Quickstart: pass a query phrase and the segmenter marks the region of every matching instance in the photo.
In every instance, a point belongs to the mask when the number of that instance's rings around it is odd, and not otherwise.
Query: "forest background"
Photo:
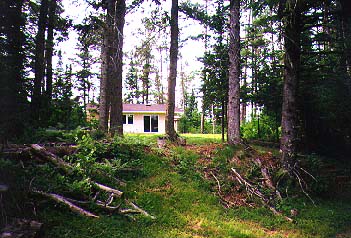
[[[348,191],[351,179],[348,167],[351,143],[351,4],[345,0],[323,0],[197,1],[151,1],[133,0],[77,1],[72,4],[83,5],[69,11],[89,11],[77,22],[64,13],[67,7],[62,0],[0,0],[0,121],[1,157],[0,190],[8,199],[0,200],[3,224],[14,213],[29,212],[28,217],[35,216],[37,196],[60,198],[59,202],[67,204],[69,196],[83,199],[83,208],[106,214],[106,204],[113,204],[112,210],[120,214],[127,212],[151,216],[126,197],[134,197],[159,216],[178,217],[173,212],[161,209],[159,193],[164,191],[172,206],[173,187],[180,191],[187,187],[188,194],[176,193],[183,199],[179,206],[184,210],[213,206],[214,211],[224,212],[218,205],[219,201],[228,208],[237,203],[239,207],[250,206],[255,202],[288,221],[301,219],[298,228],[314,237],[313,227],[321,228],[316,237],[323,237],[323,227],[307,222],[308,229],[299,226],[309,219],[294,212],[295,207],[308,212],[327,214],[328,234],[335,235],[340,227],[345,228],[349,223],[348,206],[342,203],[332,217],[328,205],[314,210],[301,200],[293,200],[296,194],[302,194],[314,205],[314,200],[332,194],[335,203],[338,198],[338,190]],[[166,137],[156,139],[171,139],[158,149],[153,142],[145,144],[123,135],[122,102],[129,103],[167,103]],[[174,132],[174,104],[184,109],[179,128],[180,133],[199,133],[197,140],[205,145],[193,144],[192,134],[184,134],[188,139],[188,145]],[[99,104],[99,121],[87,121],[87,104]],[[211,144],[208,133],[220,133],[222,143]],[[142,18],[135,31],[129,28],[128,18]],[[74,34],[77,41],[66,49],[60,47]],[[261,151],[251,143],[256,143],[281,150]],[[186,56],[196,48],[202,53],[190,61]],[[114,186],[125,186],[127,181],[131,183],[126,189],[125,198]],[[216,195],[215,204],[207,204],[209,190]],[[198,193],[204,198],[200,205],[192,195]],[[186,227],[194,214],[184,214]],[[194,60],[203,67],[193,72]],[[165,224],[157,221],[155,231],[159,231]],[[29,206],[20,199],[31,197]],[[144,222],[143,229],[150,230],[149,222]],[[197,44],[187,49],[189,42]],[[224,234],[234,231],[228,228]],[[40,213],[45,218],[52,216]],[[194,25],[199,31],[191,30]]]
[[[97,81],[101,76],[101,50],[104,13],[99,2],[73,2],[79,6],[72,11],[83,11],[84,5],[89,4],[88,12],[79,23],[68,18],[62,1],[47,2],[45,8],[37,1],[6,2],[2,3],[1,61],[2,89],[2,124],[4,136],[10,132],[12,139],[22,136],[28,128],[49,127],[71,129],[86,123],[84,114],[87,102],[97,101],[98,95],[95,91],[99,85]],[[293,29],[300,39],[298,53],[301,57],[298,70],[296,127],[300,148],[307,151],[343,151],[350,147],[350,82],[349,3],[342,1],[326,1],[301,2],[299,21]],[[203,50],[204,54],[195,60],[203,64],[202,70],[191,71],[194,67],[194,58],[189,60],[180,54],[178,68],[178,105],[186,110],[180,128],[181,132],[222,132],[224,140],[227,125],[226,110],[228,103],[229,33],[229,8],[228,1],[180,2],[180,49],[184,46],[185,57],[196,48]],[[246,138],[278,141],[280,137],[284,67],[284,28],[284,20],[291,9],[283,9],[280,1],[246,1],[241,4],[241,49],[240,67],[242,135]],[[168,2],[127,1],[127,18],[141,18],[142,24],[133,32],[126,23],[125,30],[127,39],[140,39],[137,44],[130,40],[124,45],[133,47],[124,49],[123,100],[130,103],[165,103],[169,61],[167,36],[170,31],[168,23],[170,16]],[[61,49],[62,42],[67,41],[74,31],[78,41],[75,47],[78,51],[74,57]],[[198,41],[197,47],[190,46],[193,50],[187,50],[187,42]],[[193,34],[188,34],[187,24],[194,25],[189,28]],[[206,120],[201,124],[201,114]],[[22,118],[33,118],[23,122]],[[7,126],[8,121],[15,126]],[[201,29],[195,33],[193,29]]]

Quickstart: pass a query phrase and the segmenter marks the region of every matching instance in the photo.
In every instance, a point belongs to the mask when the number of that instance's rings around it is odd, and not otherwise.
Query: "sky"
[[[146,1],[142,6],[144,10],[141,8],[137,9],[126,15],[126,23],[124,29],[124,53],[129,52],[137,47],[141,43],[141,39],[135,36],[138,28],[142,27],[141,20],[144,17],[149,15],[149,12],[152,7],[149,1]],[[202,67],[202,63],[197,59],[202,56],[204,52],[204,42],[192,40],[187,40],[182,46],[180,50],[181,58],[178,62],[178,73],[181,69],[188,75],[194,72],[199,72]],[[65,12],[63,15],[72,19],[74,24],[82,22],[85,16],[88,16],[92,11],[83,0],[77,0],[73,1],[67,0],[63,0]],[[192,20],[186,19],[184,15],[180,13],[179,17],[180,33],[180,40],[203,33],[204,29],[196,22]],[[65,61],[71,59],[76,58],[77,33],[73,31],[70,31],[68,40],[64,42],[60,43],[59,47],[63,50],[63,56]],[[189,86],[192,88],[198,89],[201,84],[199,76],[195,76],[195,78]],[[163,79],[163,84],[167,87],[167,77],[168,65],[164,64],[163,69],[164,74]],[[178,106],[180,102],[180,87],[179,78],[178,76],[176,95]],[[95,98],[98,94],[99,81],[96,78],[93,82],[96,88],[94,93]],[[170,1],[166,1],[163,8],[170,11],[171,6]],[[124,61],[125,65],[124,70],[124,76],[126,73],[129,61],[125,56]],[[193,0],[193,2],[203,2],[198,0]],[[166,39],[168,43],[171,39]],[[156,59],[160,55],[155,55]],[[127,0],[127,5],[129,1]]]

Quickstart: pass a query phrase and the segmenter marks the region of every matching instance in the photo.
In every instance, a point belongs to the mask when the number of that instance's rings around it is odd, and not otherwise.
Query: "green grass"
[[[200,144],[217,143],[221,143],[221,134],[180,134],[180,136],[186,139],[187,144],[197,144],[202,145]],[[129,133],[124,135],[127,138],[131,138],[138,139],[150,144],[156,144],[157,138],[164,135],[160,134],[155,134],[135,133]]]
[[[246,208],[227,209],[223,208],[218,199],[214,194],[208,181],[203,180],[201,175],[197,172],[195,162],[198,157],[193,151],[187,151],[180,147],[175,147],[169,157],[165,157],[154,155],[146,155],[141,162],[143,169],[142,175],[135,179],[129,181],[126,190],[126,196],[158,218],[154,220],[140,217],[135,221],[116,215],[104,216],[99,219],[91,219],[80,217],[70,212],[65,208],[51,206],[46,208],[40,215],[41,219],[46,221],[47,225],[45,232],[45,237],[69,237],[73,238],[96,237],[156,237],[163,238],[172,237],[176,238],[197,237],[216,237],[257,238],[267,237],[314,238],[320,238],[335,237],[336,232],[344,230],[351,222],[351,204],[326,201],[322,201],[315,207],[300,200],[290,200],[286,207],[296,207],[300,212],[295,224],[284,221],[282,218],[273,216],[267,209],[261,208],[252,209]],[[225,150],[218,156],[229,156],[231,150]]]
[[[212,143],[221,143],[221,134],[181,134],[181,136],[185,138],[187,142],[187,144],[199,144],[197,145]]]
[[[155,221],[139,216],[135,221],[118,215],[107,214],[98,219],[87,218],[76,215],[63,206],[50,202],[39,203],[37,209],[38,215],[37,219],[45,223],[43,237],[95,238],[115,238],[119,237],[136,238],[184,238],[191,237],[200,238],[204,237],[223,238],[231,237],[238,238],[278,238],[282,237],[295,238],[329,238],[346,229],[351,225],[351,204],[346,202],[317,200],[317,206],[313,206],[310,202],[300,199],[293,199],[287,200],[281,205],[282,209],[287,211],[291,208],[296,208],[300,211],[295,223],[288,223],[280,217],[276,217],[268,210],[264,208],[248,208],[244,207],[225,209],[221,204],[213,189],[213,182],[204,179],[199,167],[196,162],[199,157],[195,151],[186,150],[181,147],[174,147],[166,156],[162,156],[162,150],[155,150],[155,153],[145,153],[137,163],[143,170],[136,176],[130,177],[126,188],[123,188],[127,197],[156,217]],[[187,140],[188,144],[196,144],[203,145],[207,143],[220,142],[220,135],[193,135],[187,134],[183,135]],[[144,143],[154,146],[159,135],[127,135],[123,142]],[[231,157],[239,148],[226,147],[218,150],[213,161],[220,167],[220,163],[225,163],[226,159]],[[225,170],[224,166],[218,169]]]
[[[155,134],[137,133],[129,133],[125,134],[125,136],[126,139],[138,140],[146,144],[153,145],[157,143],[157,138],[162,135],[160,134]]]
[[[231,216],[219,203],[218,199],[209,191],[209,187],[202,184],[199,180],[193,181],[186,178],[171,169],[168,159],[155,156],[147,156],[144,161],[145,174],[149,176],[140,178],[135,181],[128,187],[127,196],[137,200],[138,204],[157,217],[155,221],[140,217],[136,222],[118,216],[104,217],[100,219],[90,219],[79,217],[69,212],[64,208],[55,208],[51,207],[41,214],[42,218],[46,220],[50,225],[46,232],[46,237],[161,237],[253,237],[264,237],[266,233],[265,229],[259,225],[246,221],[237,220],[236,216]],[[253,224],[256,229],[252,229]]]

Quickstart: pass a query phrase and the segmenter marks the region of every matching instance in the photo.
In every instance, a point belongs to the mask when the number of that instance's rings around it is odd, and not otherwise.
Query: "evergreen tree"
[[[125,82],[127,91],[124,98],[124,101],[131,104],[135,104],[140,103],[140,98],[139,100],[140,94],[138,82],[138,71],[136,66],[133,60],[131,60],[129,65],[130,67],[128,72],[126,76]]]
[[[67,32],[71,24],[70,20],[63,18],[60,16],[63,11],[62,7],[61,0],[42,0],[39,7],[39,13],[37,13],[36,5],[33,3],[30,9],[32,15],[38,14],[36,21],[33,25],[36,29],[34,44],[33,68],[34,74],[33,87],[31,95],[31,114],[34,126],[47,126],[48,119],[50,118],[51,108],[50,106],[52,97],[53,71],[52,61],[53,61],[55,43],[62,41],[68,35]]]
[[[106,16],[106,23],[104,27],[104,37],[101,52],[102,50],[102,73],[100,87],[100,129],[107,133],[108,127],[108,121],[110,118],[110,132],[112,136],[116,134],[122,137],[123,131],[122,84],[123,48],[123,30],[125,21],[126,7],[125,0],[118,1],[114,0],[109,0],[105,2]]]
[[[178,50],[179,52],[178,45],[178,37],[179,33],[178,22],[178,0],[172,0],[171,17],[171,23],[170,21],[171,29],[171,33],[170,56],[169,76],[168,81],[168,90],[167,107],[165,125],[167,135],[171,141],[175,141],[177,136],[175,131],[174,124],[175,99],[175,90],[177,74],[177,70]]]
[[[122,94],[123,54],[123,31],[125,22],[126,6],[125,0],[119,0],[117,1],[113,1],[109,7],[116,9],[113,16],[114,18],[114,22],[112,31],[112,35],[111,44],[113,53],[110,61],[108,65],[111,71],[109,76],[111,80],[111,106],[110,125],[111,135],[118,134],[116,135],[123,136],[123,107]]]
[[[45,70],[45,62],[44,58],[45,52],[45,35],[47,24],[49,4],[49,0],[42,0],[40,6],[40,11],[37,26],[38,24],[38,28],[35,40],[35,60],[34,58],[35,64],[34,69],[35,77],[34,81],[32,98],[31,105],[31,111],[33,123],[34,122],[38,123],[40,119],[40,111],[42,107],[43,98],[42,97],[42,88],[44,80]]]
[[[85,19],[84,19],[83,23],[75,26],[79,33],[77,48],[79,50],[77,63],[81,68],[76,72],[77,80],[77,88],[81,93],[83,101],[83,107],[86,108],[87,103],[91,102],[90,98],[90,94],[94,84],[93,79],[98,76],[97,73],[93,72],[93,66],[99,61],[94,55],[93,57],[93,52],[100,48],[101,44],[101,36],[100,38],[101,30],[101,22],[94,17],[90,17]]]
[[[50,119],[50,124],[58,127],[67,129],[71,128],[75,128],[76,125],[71,125],[70,120],[71,122],[72,110],[74,105],[73,104],[72,95],[73,97],[72,88],[73,90],[72,75],[73,75],[72,70],[72,65],[66,66],[66,69],[63,68],[62,54],[60,50],[58,53],[58,64],[54,75],[53,92],[52,107],[52,111]]]
[[[229,88],[228,113],[228,144],[237,144],[241,142],[240,133],[240,70],[240,0],[231,0],[230,5],[230,42],[229,57],[230,61],[229,76]]]
[[[297,134],[298,121],[297,114],[297,93],[299,77],[301,46],[301,29],[302,1],[289,0],[285,2],[285,4],[281,6],[284,16],[283,15],[284,33],[284,47],[285,51],[284,62],[284,81],[283,94],[282,117],[282,131],[281,144],[280,148],[282,152],[282,161],[284,166],[287,171],[292,172],[296,164],[297,142],[298,139]]]
[[[4,144],[7,140],[12,139],[22,134],[24,128],[23,123],[23,119],[26,113],[25,109],[26,101],[26,96],[24,88],[24,73],[25,57],[23,49],[25,44],[25,37],[24,32],[25,18],[23,12],[24,1],[5,1],[1,0],[0,5],[0,85],[0,146]]]
[[[53,71],[52,63],[52,59],[54,52],[54,31],[56,24],[55,25],[56,18],[57,0],[51,0],[50,3],[48,13],[48,24],[46,46],[45,56],[46,66],[46,92],[45,90],[46,98],[46,102],[48,110],[50,110],[50,106],[52,97]],[[51,112],[47,112],[48,115]]]

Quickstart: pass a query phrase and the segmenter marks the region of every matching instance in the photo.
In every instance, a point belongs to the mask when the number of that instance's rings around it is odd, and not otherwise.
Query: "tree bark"
[[[351,3],[347,0],[339,0],[340,8],[341,29],[339,30],[341,33],[341,39],[343,43],[342,49],[343,47],[343,53],[341,58],[342,70],[344,72],[345,76],[345,81],[349,91],[349,94],[351,94],[351,28],[350,30],[351,24]]]
[[[205,117],[204,113],[205,115],[204,105],[202,105],[201,120],[200,129],[200,133],[203,134],[204,134],[204,127],[205,121]]]
[[[174,126],[174,122],[175,100],[175,90],[177,74],[177,68],[178,46],[178,36],[179,32],[178,25],[178,0],[172,0],[171,19],[171,35],[170,58],[170,65],[168,83],[168,96],[166,116],[165,125],[166,133],[171,141],[176,141],[176,134]]]
[[[126,6],[125,0],[109,0],[108,3],[108,9],[110,9],[113,17],[113,27],[111,30],[112,34],[111,38],[112,46],[112,55],[109,62],[108,66],[111,67],[109,76],[111,81],[111,109],[110,128],[110,132],[113,137],[116,134],[123,137],[123,111],[122,90],[123,56],[123,31],[125,22]]]
[[[226,117],[225,119],[226,111],[226,104],[224,100],[222,102],[221,118],[221,139],[223,143],[225,140],[225,121]]]
[[[108,123],[110,115],[110,84],[108,70],[108,64],[110,56],[110,50],[108,47],[109,43],[110,31],[112,23],[111,15],[108,11],[105,18],[105,22],[103,36],[103,43],[101,47],[101,56],[102,60],[101,67],[100,93],[99,112],[99,126],[100,130],[106,133],[108,132]]]
[[[100,88],[100,92],[99,113],[99,129],[107,134],[108,130],[109,108],[109,100],[108,87],[109,87],[107,75],[107,52],[105,44],[106,42],[106,37],[104,36],[103,44],[101,48],[101,57],[102,61],[101,66],[101,71]]]
[[[45,54],[46,64],[46,84],[45,101],[46,105],[45,112],[45,120],[49,120],[50,116],[50,111],[51,111],[50,107],[51,103],[53,90],[52,86],[53,82],[53,70],[52,63],[54,47],[54,37],[55,19],[57,4],[56,0],[51,0],[49,8],[48,19],[48,28],[47,33],[46,50]]]
[[[47,64],[46,71],[46,95],[49,102],[49,104],[52,98],[52,83],[53,75],[52,62],[54,46],[54,36],[55,20],[55,16],[57,5],[57,4],[56,0],[51,0],[49,8],[48,24],[46,48],[46,66]]]
[[[58,194],[52,193],[48,193],[41,191],[35,190],[33,192],[49,198],[59,203],[62,203],[69,207],[70,210],[83,216],[91,217],[95,218],[99,218],[100,217],[88,211],[81,208],[74,204],[66,198]]]
[[[31,106],[32,121],[36,121],[40,119],[40,111],[42,98],[42,86],[44,78],[45,68],[44,54],[45,48],[45,35],[47,23],[48,14],[49,2],[48,0],[41,0],[40,12],[38,22],[38,30],[35,41],[36,46],[35,51],[35,61],[34,72],[35,74]]]
[[[143,66],[142,74],[141,79],[142,79],[143,95],[143,104],[149,104],[149,97],[150,91],[149,93],[150,85],[150,80],[149,78],[151,70],[151,64],[150,60],[151,56],[151,49],[147,48],[146,51],[145,55],[146,57],[145,62]],[[145,46],[148,47],[150,46]]]
[[[285,50],[284,63],[284,77],[283,94],[282,117],[282,134],[280,147],[282,155],[282,162],[284,167],[288,172],[292,171],[296,163],[296,158],[295,158],[297,147],[297,127],[298,123],[297,118],[297,93],[299,76],[300,60],[300,52],[301,48],[300,44],[301,32],[301,16],[300,1],[294,0],[290,0],[285,3],[285,15],[283,19],[284,27],[284,46]]]
[[[23,0],[9,0],[0,2],[0,17],[2,21],[0,24],[1,37],[0,46],[1,47],[0,54],[0,152],[3,145],[7,146],[7,140],[15,137],[23,132],[23,123],[24,114],[23,107],[26,101],[26,93],[24,93],[24,64],[25,58],[23,50],[23,46],[25,42],[25,37],[22,28],[25,24],[25,19],[22,10],[24,2]]]
[[[228,143],[232,145],[240,143],[241,140],[240,135],[240,0],[230,0],[230,37],[229,56],[230,64],[229,69],[229,73],[228,112]]]

